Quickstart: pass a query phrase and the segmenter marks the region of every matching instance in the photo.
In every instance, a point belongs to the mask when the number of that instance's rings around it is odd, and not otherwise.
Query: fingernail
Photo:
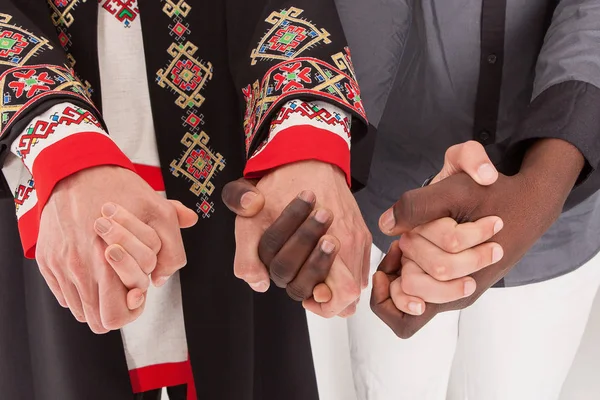
[[[141,306],[145,298],[145,295],[142,293],[136,300],[136,305],[137,307]]]
[[[264,282],[259,282],[257,283],[249,284],[250,287],[254,290],[262,293],[266,292],[268,288],[268,284]]]
[[[412,314],[419,315],[423,314],[422,305],[423,304],[414,302],[409,302],[408,307]]]
[[[475,292],[476,286],[475,282],[471,281],[468,281],[464,283],[464,297],[466,297],[470,296]]]
[[[95,228],[101,235],[105,235],[106,234],[110,231],[111,227],[111,221],[105,218],[100,218],[96,220],[95,224]]]
[[[482,165],[478,168],[478,175],[481,180],[486,182],[491,180],[494,179],[496,171],[494,167],[491,164],[487,163]]]
[[[315,194],[313,192],[309,191],[302,191],[299,195],[298,197],[305,202],[311,204],[315,202],[316,200]]]
[[[492,263],[494,263],[494,264],[500,261],[503,257],[503,250],[501,246],[494,246],[492,252]]]
[[[117,210],[116,205],[112,203],[108,203],[102,206],[102,215],[107,218],[113,217]]]
[[[166,282],[167,282],[170,277],[160,277],[156,279],[155,284],[156,287],[160,287],[164,286]]]
[[[114,247],[110,249],[108,254],[111,259],[116,262],[119,262],[123,260],[124,254],[121,248],[119,247]]]
[[[253,192],[247,192],[241,197],[240,201],[240,205],[241,205],[243,209],[248,209],[252,204],[257,196],[257,194]]]
[[[383,229],[387,232],[391,231],[394,227],[396,222],[394,214],[393,209],[390,209],[384,213],[381,218],[381,225]]]
[[[314,217],[316,221],[322,224],[324,224],[328,222],[330,217],[330,215],[329,211],[322,209],[323,210],[318,210]]]
[[[333,253],[336,247],[335,244],[330,242],[331,241],[324,240],[321,246],[321,250],[326,254],[328,254],[328,255]]]
[[[503,222],[502,220],[498,220],[494,225],[494,234],[496,234],[501,230],[503,229]]]

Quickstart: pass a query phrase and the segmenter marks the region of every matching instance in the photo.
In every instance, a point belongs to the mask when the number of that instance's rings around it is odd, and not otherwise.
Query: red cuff
[[[288,164],[300,161],[317,160],[338,166],[345,173],[348,185],[351,186],[350,159],[350,151],[346,142],[339,136],[325,129],[317,128],[311,125],[296,125],[283,130],[276,135],[260,153],[248,160],[243,176],[248,179],[256,179],[262,177],[272,169]]]
[[[65,138],[43,150],[37,157],[34,163],[32,174],[35,182],[38,201],[36,207],[21,217],[19,224],[21,238],[25,256],[31,259],[35,258],[35,246],[37,242],[41,214],[56,184],[63,179],[84,169],[102,165],[110,165],[119,166],[135,172],[133,164],[109,137],[95,132],[83,132]]]

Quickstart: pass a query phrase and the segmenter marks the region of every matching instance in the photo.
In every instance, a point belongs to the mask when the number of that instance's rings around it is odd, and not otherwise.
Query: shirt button
[[[487,58],[487,62],[492,65],[494,65],[497,61],[497,56],[494,54],[489,54]]]
[[[485,130],[479,132],[479,138],[481,142],[485,142],[490,139],[490,135],[491,136],[489,132]]]

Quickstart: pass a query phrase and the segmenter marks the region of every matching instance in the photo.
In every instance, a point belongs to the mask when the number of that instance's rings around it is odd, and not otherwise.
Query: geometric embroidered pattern
[[[335,66],[317,59],[306,57],[302,57],[280,63],[269,70],[265,75],[262,81],[247,86],[243,91],[246,102],[246,109],[244,126],[246,138],[246,149],[248,153],[257,133],[261,128],[266,118],[270,116],[276,107],[282,106],[281,101],[291,97],[312,97],[333,100],[338,105],[352,110],[366,119],[365,112],[360,95],[360,90],[357,83],[348,48],[346,48],[344,53],[338,53],[332,57]]]
[[[174,176],[178,177],[182,175],[189,180],[192,184],[190,191],[197,196],[205,195],[209,196],[213,193],[215,186],[211,181],[214,175],[225,168],[225,161],[222,155],[214,152],[208,147],[209,137],[204,131],[197,134],[186,133],[181,142],[186,148],[186,149],[178,161],[173,160],[169,167]]]
[[[25,29],[8,23],[13,18],[9,15],[0,13],[0,64],[14,67],[23,65],[31,58],[40,52],[46,49],[53,49],[48,40],[34,35]]]
[[[327,44],[331,43],[328,31],[319,29],[307,20],[298,17],[302,14],[303,10],[291,6],[290,9],[272,13],[265,21],[273,25],[267,32],[260,41],[257,48],[251,51],[251,65],[255,65],[258,60],[268,60],[279,59],[284,61],[292,59],[299,56],[300,54],[321,42]]]
[[[57,127],[64,126],[78,125],[79,126],[92,125],[103,130],[102,126],[95,116],[88,111],[78,107],[67,106],[60,112],[56,112],[52,114],[49,120],[43,119],[36,119],[32,123],[23,133],[19,138],[19,142],[13,144],[16,154],[24,161],[34,146],[40,141],[47,138],[56,131]]]
[[[198,110],[206,100],[201,93],[213,76],[213,66],[210,62],[201,60],[194,56],[199,48],[191,42],[186,40],[187,35],[191,33],[190,26],[184,19],[191,11],[191,7],[185,0],[160,0],[165,3],[162,11],[171,18],[172,23],[168,26],[170,35],[174,41],[167,51],[172,58],[166,68],[162,68],[157,72],[156,81],[159,86],[165,88],[177,96],[176,105],[182,108],[181,121],[186,133],[180,142],[186,147],[181,156],[170,164],[171,173],[176,177],[182,177],[191,183],[190,191],[201,199],[196,205],[196,212],[204,218],[208,218],[215,212],[215,205],[210,199],[215,187],[212,181],[217,174],[225,168],[225,160],[221,154],[212,150],[208,145],[210,139],[207,133],[201,130],[204,123],[204,115]]]
[[[16,210],[18,212],[20,207],[24,205],[24,204],[31,196],[35,189],[35,187],[33,179],[29,179],[26,184],[20,184],[15,190],[14,194],[14,198]]]
[[[56,26],[62,25],[69,28],[74,21],[74,18],[71,12],[80,2],[84,3],[88,0],[47,0],[52,12],[51,17],[53,24]]]
[[[139,14],[138,0],[99,0],[99,2],[105,10],[115,17],[118,21],[122,22],[126,28],[130,27],[132,22],[136,19]]]
[[[172,18],[174,16],[179,16],[186,17],[191,9],[191,7],[183,0],[160,0],[166,2],[163,8],[163,12]]]
[[[49,95],[63,94],[80,99],[92,105],[89,95],[89,89],[76,79],[72,70],[68,68],[51,65],[34,65],[13,68],[9,69],[0,75],[0,136],[21,112],[38,100]]]
[[[173,43],[169,48],[168,52],[173,58],[169,63],[168,68],[158,70],[156,80],[160,87],[168,87],[171,91],[179,96],[175,103],[182,108],[193,107],[200,107],[206,99],[200,93],[208,81],[212,79],[213,73],[213,68],[211,62],[204,62],[193,57],[198,48],[189,41],[184,44]]]
[[[350,124],[351,124],[347,117],[336,112],[332,113],[325,108],[322,108],[313,103],[295,100],[289,102],[286,106],[282,107],[279,113],[272,119],[271,126],[271,131],[277,128],[277,126],[282,124],[294,115],[298,115],[314,121],[331,128],[338,126],[342,128],[348,139],[351,138]]]

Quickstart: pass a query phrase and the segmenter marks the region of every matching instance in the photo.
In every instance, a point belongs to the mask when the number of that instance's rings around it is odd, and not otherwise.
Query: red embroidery
[[[288,65],[284,65],[279,68],[283,73],[278,73],[274,75],[274,79],[277,83],[275,89],[279,91],[284,83],[285,85],[282,90],[284,93],[292,90],[305,88],[303,83],[310,84],[312,81],[310,76],[311,68],[307,67],[302,68],[302,63],[298,62]]]
[[[139,14],[139,9],[137,5],[137,0],[99,0],[99,4],[105,1],[102,7],[112,15],[119,21],[123,23],[125,27],[129,27],[131,23],[136,19]]]
[[[49,78],[47,72],[42,72],[35,76],[36,70],[32,69],[25,72],[21,72],[15,71],[12,76],[17,79],[16,81],[12,81],[7,85],[16,92],[15,93],[17,98],[21,97],[24,91],[27,90],[26,98],[32,98],[39,91],[47,91],[51,89],[49,85],[55,84],[55,81]]]
[[[86,110],[67,106],[62,112],[53,114],[49,120],[37,120],[35,125],[29,127],[19,139],[18,146],[16,149],[17,154],[24,160],[30,154],[31,150],[39,141],[47,138],[56,131],[57,127],[61,125],[64,126],[90,124],[102,129],[102,126],[93,114]]]

